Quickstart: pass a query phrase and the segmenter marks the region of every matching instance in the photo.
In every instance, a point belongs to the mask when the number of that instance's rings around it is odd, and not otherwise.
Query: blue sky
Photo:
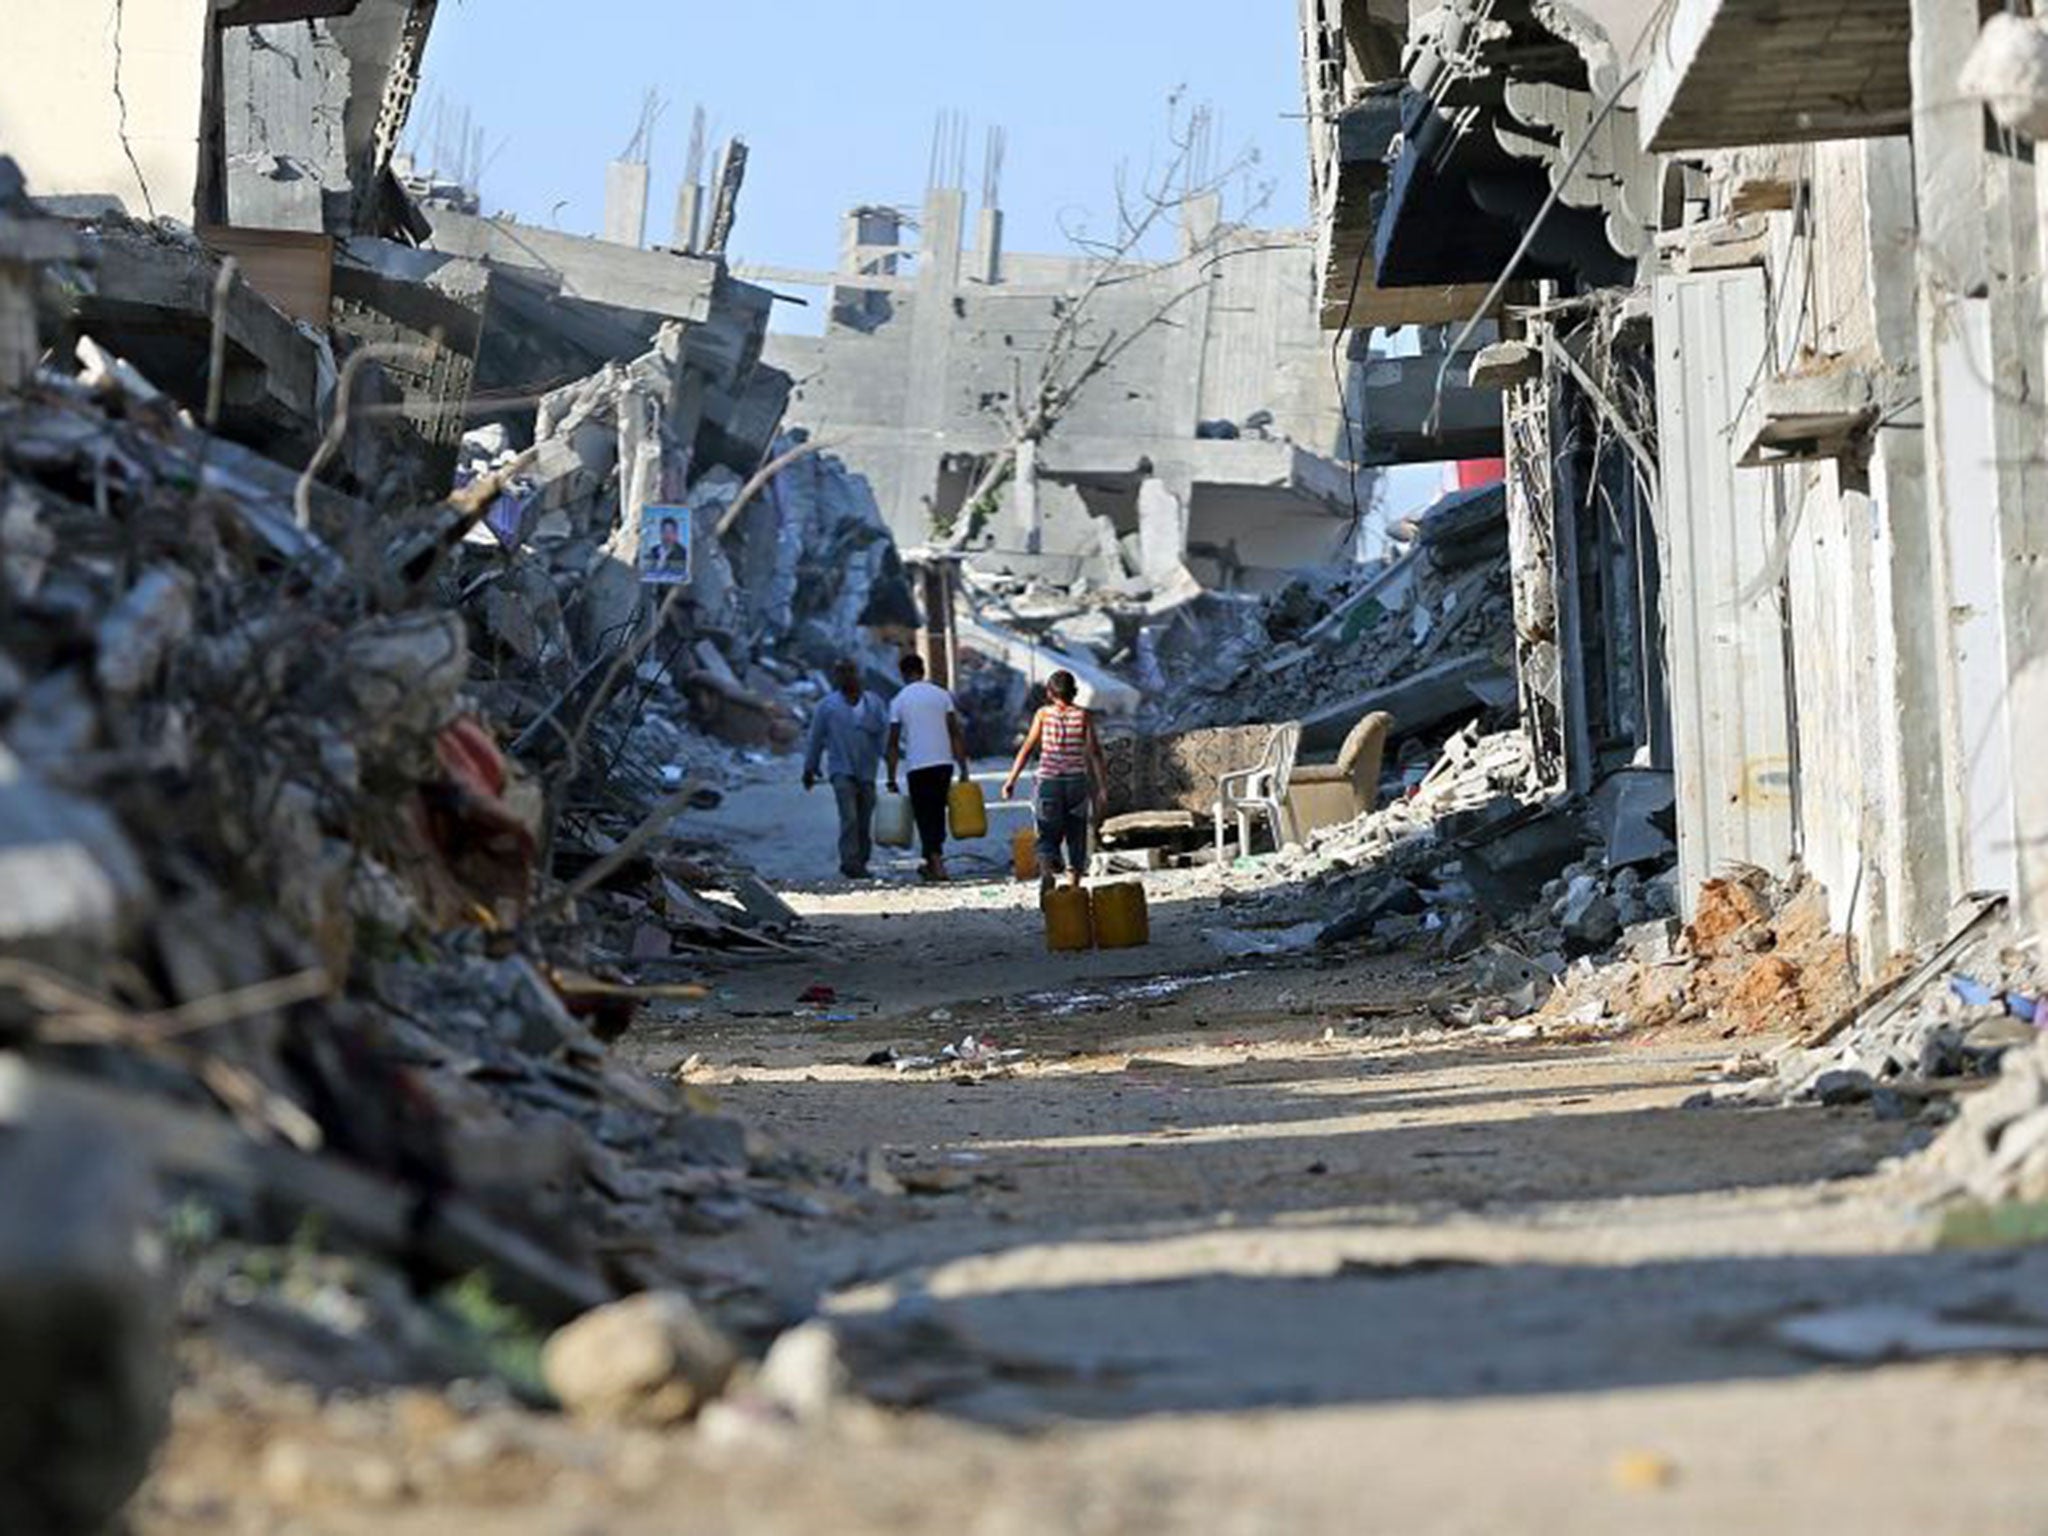
[[[1295,226],[1305,221],[1306,175],[1294,0],[1056,0],[996,8],[982,0],[785,0],[782,4],[638,0],[443,0],[412,129],[426,148],[466,111],[485,139],[485,209],[586,234],[600,225],[604,168],[632,139],[648,89],[669,102],[653,136],[650,240],[666,240],[695,104],[704,106],[717,136],[742,135],[753,153],[732,252],[737,260],[827,269],[836,261],[839,214],[863,201],[916,205],[924,192],[936,114],[959,111],[970,121],[966,185],[979,194],[984,128],[998,124],[1009,134],[1003,185],[1007,245],[1014,250],[1063,251],[1062,215],[1109,212],[1114,166],[1166,153],[1169,93],[1210,104],[1219,123],[1217,161],[1252,148],[1273,191],[1260,222]]]

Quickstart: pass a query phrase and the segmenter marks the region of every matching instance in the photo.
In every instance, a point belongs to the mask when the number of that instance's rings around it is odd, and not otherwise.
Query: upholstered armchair
[[[1350,731],[1334,763],[1325,765],[1296,763],[1289,780],[1289,803],[1298,832],[1304,836],[1319,828],[1343,824],[1374,808],[1385,747],[1393,720],[1387,713],[1365,715]]]

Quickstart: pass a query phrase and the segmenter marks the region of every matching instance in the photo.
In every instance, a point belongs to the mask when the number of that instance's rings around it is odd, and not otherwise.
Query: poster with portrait
[[[642,583],[658,586],[688,585],[691,580],[692,568],[691,512],[686,506],[651,505],[644,508],[639,569]]]

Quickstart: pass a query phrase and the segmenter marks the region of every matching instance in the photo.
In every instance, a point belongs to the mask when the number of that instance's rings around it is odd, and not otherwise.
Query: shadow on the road
[[[918,1296],[894,1313],[848,1320],[864,1388],[887,1400],[924,1401],[966,1417],[1025,1424],[1057,1417],[1110,1420],[1146,1414],[1600,1392],[1795,1376],[1831,1367],[1772,1336],[1774,1322],[1810,1310],[1878,1304],[1902,1305],[1985,1319],[2026,1317],[2048,1283],[2048,1249],[2022,1253],[1724,1258],[1609,1266],[1532,1263],[1358,1266],[1319,1278],[1207,1274],[1169,1281],[1017,1289],[937,1300]]]
[[[1357,1058],[1296,1060],[1287,1079],[1231,1082],[1227,1072],[1165,1068],[966,1084],[900,1081],[775,1083],[747,1094],[777,1122],[933,1125],[918,1093],[950,1100],[958,1134],[924,1141],[892,1166],[968,1172],[961,1192],[910,1202],[925,1220],[878,1234],[861,1271],[891,1277],[902,1300],[880,1316],[856,1319],[868,1388],[887,1400],[933,1399],[962,1415],[1012,1422],[1297,1404],[1579,1391],[1796,1373],[1813,1367],[1764,1336],[1762,1322],[1792,1310],[1873,1298],[1996,1299],[2008,1272],[1961,1256],[1688,1260],[1615,1266],[1530,1263],[1375,1268],[1310,1280],[1255,1272],[1306,1233],[1398,1233],[1402,1253],[1455,1261],[1470,1226],[1450,1227],[1433,1253],[1430,1233],[1452,1216],[1556,1227],[1600,1210],[1600,1227],[1684,1219],[1656,1202],[1734,1192],[1793,1191],[1870,1172],[1913,1133],[1869,1117],[1814,1110],[1689,1110],[1641,1103],[1645,1089],[1676,1095],[1632,1058],[1586,1063],[1548,1088],[1518,1079],[1570,1057],[1554,1048],[1444,1048],[1396,1058],[1402,1082],[1379,1086]],[[1196,1238],[1206,1259],[1161,1258],[1159,1245]],[[2048,1259],[2026,1258],[2011,1273],[2048,1281]],[[1044,1254],[1080,1247],[1087,1255],[1047,1269]],[[972,1259],[978,1278],[963,1287],[954,1265]],[[1198,1271],[1158,1281],[1161,1262]]]

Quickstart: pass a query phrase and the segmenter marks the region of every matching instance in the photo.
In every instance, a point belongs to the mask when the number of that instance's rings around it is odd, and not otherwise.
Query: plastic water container
[[[910,846],[914,830],[912,810],[907,795],[885,791],[878,796],[873,821],[872,838],[880,846],[901,848]]]
[[[1047,948],[1055,952],[1088,950],[1094,945],[1091,906],[1088,891],[1063,885],[1048,892],[1042,902]]]
[[[1143,883],[1130,881],[1100,887],[1092,892],[1092,921],[1096,944],[1104,950],[1145,946],[1150,941],[1149,912]]]
[[[1037,878],[1039,871],[1037,844],[1037,835],[1035,827],[1025,827],[1014,834],[1012,841],[1012,855],[1015,878],[1020,881],[1029,881]]]
[[[981,786],[970,780],[961,780],[954,783],[948,794],[948,811],[951,836],[956,839],[973,839],[987,835],[989,827],[985,797]]]

